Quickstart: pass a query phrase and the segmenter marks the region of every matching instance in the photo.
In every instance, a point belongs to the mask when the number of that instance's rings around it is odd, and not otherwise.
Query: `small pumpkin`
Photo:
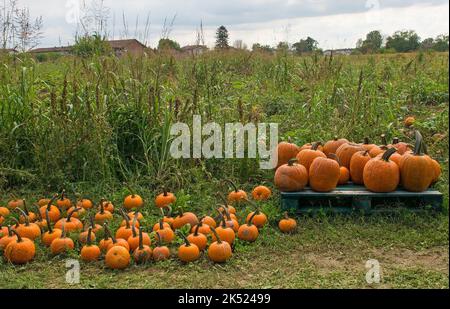
[[[225,219],[222,214],[221,216],[220,214],[222,221],[221,219],[221,224],[215,229],[221,240],[228,242],[231,246],[234,242],[236,237],[235,232],[231,228],[226,225]],[[214,233],[212,236],[213,241],[218,241]]]
[[[139,230],[138,241],[138,245],[135,249],[133,253],[133,257],[136,263],[138,264],[142,264],[148,262],[152,257],[152,250],[150,247],[150,239],[149,237],[147,242],[146,237],[145,235],[149,235],[143,232],[142,226]]]
[[[163,193],[159,194],[155,199],[155,203],[156,207],[161,208],[163,208],[175,203],[176,201],[176,196],[172,193],[167,191],[166,188],[163,187]]]
[[[189,241],[189,242],[194,244],[198,247],[200,251],[202,251],[206,248],[207,244],[207,238],[204,233],[199,233],[199,227],[202,225],[198,224],[197,224],[195,228],[194,232],[188,235],[187,238]]]
[[[128,185],[127,186],[128,188],[131,193],[131,194],[125,197],[123,204],[124,208],[128,210],[137,209],[143,207],[144,203],[142,197],[134,193]]]
[[[246,200],[248,203],[256,209],[255,211],[248,214],[246,218],[246,223],[249,223],[251,218],[253,218],[252,221],[253,224],[258,228],[262,228],[268,221],[267,217],[260,209],[257,205],[249,200]]]
[[[326,156],[322,151],[318,150],[317,149],[320,144],[320,142],[316,142],[312,145],[311,149],[305,149],[299,152],[296,157],[297,158],[297,162],[305,167],[308,171],[309,173],[309,169],[311,164],[315,158],[320,157],[326,158]]]
[[[62,229],[62,225],[65,224],[65,228],[67,232],[76,232],[82,230],[83,226],[82,222],[77,218],[73,217],[73,214],[79,210],[81,208],[77,208],[68,213],[67,218],[62,218],[55,223],[55,228],[57,228]]]
[[[195,233],[197,231],[202,234],[207,235],[209,235],[211,232],[210,228],[211,226],[203,222],[203,218],[201,218],[199,224],[191,228],[191,233]],[[209,217],[213,220],[215,220],[211,218],[212,217]]]
[[[161,213],[163,218],[163,221],[167,223],[172,227],[174,219],[172,216],[172,210],[171,206],[165,206],[167,207],[160,208]],[[164,209],[167,209],[167,214],[165,213]]]
[[[181,206],[177,209],[179,209],[179,214],[174,220],[172,226],[174,230],[179,229],[186,225],[186,224],[190,224],[191,227],[198,224],[199,221],[197,217],[194,213],[190,212],[184,212],[182,207]]]
[[[6,233],[2,236],[0,238],[0,252],[4,251],[4,250],[9,243],[13,241],[18,239],[15,233],[13,233],[11,226],[10,227],[8,224]],[[2,234],[4,233],[3,231]]]
[[[231,180],[227,179],[225,179],[225,182],[228,182],[233,187],[233,191],[229,192],[228,197],[228,202],[239,202],[244,199],[247,198],[247,193],[244,191],[240,189],[238,189],[236,185]]]
[[[314,191],[323,192],[327,192],[331,191],[335,189],[338,183],[340,175],[340,167],[338,163],[334,160],[327,158],[317,157],[313,162],[310,167],[309,180],[310,186]],[[342,147],[351,144],[344,144]]]
[[[170,251],[168,247],[167,246],[163,246],[162,243],[160,236],[157,232],[156,235],[156,241],[157,245],[156,246],[153,250],[153,258],[155,261],[159,261],[166,260],[170,257]]]
[[[174,240],[175,236],[174,232],[173,231],[167,223],[163,222],[163,220],[162,218],[159,222],[158,226],[159,226],[155,232],[158,234],[162,243],[170,243]],[[166,224],[168,225],[163,225]]]
[[[66,192],[63,188],[60,198],[56,201],[58,208],[65,210],[67,210],[72,207],[72,203],[69,198],[66,197]]]
[[[348,140],[344,138],[340,138],[340,139],[336,136],[335,135],[334,139],[326,142],[323,147],[323,151],[325,155],[328,155],[332,153],[336,153],[337,149],[343,144],[348,143],[350,142]]]
[[[287,192],[300,191],[304,189],[308,182],[308,170],[302,165],[296,163],[298,159],[291,159],[288,163],[279,167],[275,173],[274,180],[275,185],[280,191]]]
[[[278,226],[281,232],[286,233],[292,233],[296,230],[297,226],[297,223],[295,219],[289,217],[287,212],[284,213],[284,218],[279,221]]]
[[[37,215],[33,212],[29,211],[27,204],[25,199],[23,199],[23,211],[27,217],[30,222],[34,222],[37,218]],[[19,217],[19,222],[23,223],[25,222],[25,218],[23,214],[22,213]]]
[[[49,219],[54,223],[61,219],[61,212],[59,208],[52,204],[55,202],[59,195],[57,194],[55,194],[49,202],[45,205],[40,207],[40,212],[42,217],[44,217],[46,216],[46,212],[48,211]]]
[[[100,248],[102,252],[106,252],[109,247],[113,244],[113,240],[111,234],[111,233],[106,223],[104,223],[103,226],[104,234],[103,238],[99,243],[99,248]]]
[[[184,234],[177,230],[177,234],[183,239],[185,243],[181,245],[178,249],[178,257],[181,261],[186,263],[188,262],[192,262],[196,260],[200,257],[200,251],[198,247],[187,239]]]
[[[267,200],[270,198],[271,194],[271,190],[267,187],[263,185],[262,185],[255,187],[252,191],[252,196],[254,200],[259,200],[259,201],[263,200]]]
[[[352,183],[360,185],[364,184],[363,177],[363,173],[364,167],[371,158],[369,154],[368,155],[369,150],[362,150],[364,151],[359,151],[354,154],[353,155],[350,162],[350,172]]]
[[[55,255],[67,252],[67,250],[73,250],[74,248],[74,243],[72,239],[67,237],[66,238],[65,222],[63,222],[61,226],[62,234],[61,232],[61,237],[57,238],[52,241],[50,246],[50,250],[53,255]]]
[[[130,221],[128,216],[121,208],[121,215],[123,216],[125,223],[125,225],[118,228],[116,232],[115,237],[119,239],[123,239],[125,240],[129,238],[132,234],[132,231]]]
[[[94,204],[92,200],[85,198],[83,198],[79,200],[76,205],[78,208],[82,208],[86,210],[93,208]]]
[[[1,205],[0,210],[0,216],[2,216],[6,218],[8,215],[9,217],[10,212],[8,208],[6,207],[2,207]]]
[[[416,121],[415,118],[416,117],[410,116],[406,118],[405,117],[404,123],[406,127],[410,127],[410,126],[414,125],[415,121]]]
[[[46,232],[42,234],[41,239],[42,243],[46,246],[48,247],[51,245],[52,241],[56,239],[61,237],[62,234],[62,230],[57,228],[53,229],[51,225],[51,222],[48,209],[46,209],[46,211],[47,231]]]
[[[291,142],[290,138],[289,137],[287,142],[280,142],[277,146],[277,164],[276,168],[277,168],[285,164],[291,159],[296,157],[296,156],[300,150],[298,146],[292,143]]]
[[[136,230],[136,226],[132,225],[132,233],[127,240],[128,243],[130,248],[130,251],[135,251],[139,246],[139,242],[143,242],[144,245],[149,246],[151,245],[151,241],[150,237],[147,233],[143,232],[141,228],[139,228],[139,232],[137,234]]]
[[[14,199],[9,201],[7,205],[8,208],[12,210],[16,209],[17,208],[22,208],[24,204],[23,199],[14,198]]]
[[[96,261],[100,258],[101,252],[100,248],[96,245],[92,244],[92,236],[94,235],[92,231],[92,227],[89,227],[87,234],[86,245],[83,246],[81,250],[80,255],[81,259],[86,262]]]
[[[128,251],[130,251],[130,248],[128,243],[127,240],[120,238],[115,238],[111,233],[110,237],[112,238],[112,243],[109,244],[107,248],[107,253],[111,248],[116,247],[122,247],[126,249]]]
[[[344,165],[343,167],[338,157],[334,154],[330,154],[329,157],[335,159],[336,161],[339,165],[340,169],[340,173],[338,181],[338,185],[344,185],[348,183],[350,179],[350,174],[349,169],[347,169]]]
[[[124,269],[129,266],[130,260],[130,255],[129,250],[122,246],[112,246],[107,252],[105,256],[105,262],[106,266],[112,269]]]
[[[379,155],[384,153],[388,148],[385,134],[382,134],[381,137],[382,144],[380,146],[376,146],[372,148],[369,152],[369,155],[373,158]]]
[[[239,239],[250,242],[253,242],[258,238],[259,234],[258,228],[253,223],[255,216],[259,214],[257,212],[253,212],[253,213],[249,218],[247,223],[240,226],[237,234]]]
[[[336,150],[336,154],[340,161],[342,165],[349,169],[350,165],[350,160],[354,153],[364,150],[364,149],[361,145],[352,143],[346,143],[342,145]]]
[[[91,242],[96,240],[96,236],[94,232],[93,233],[93,228],[92,226],[88,226],[86,230],[82,232],[78,235],[78,239],[81,244],[87,244],[88,237],[91,237]]]
[[[402,155],[408,151],[412,150],[411,149],[411,146],[407,143],[399,141],[399,139],[398,137],[394,137],[393,141],[391,145],[388,145],[388,147],[390,146],[396,148],[398,153],[401,155]]]
[[[105,210],[103,201],[101,201],[99,206],[99,210],[95,215],[95,222],[101,224],[102,224],[113,219],[113,217],[112,213],[107,210]]]
[[[110,201],[106,201],[108,200],[103,199],[102,205],[103,203],[104,210],[109,211],[111,214],[114,213],[115,208],[112,202]]]
[[[367,189],[374,192],[390,192],[394,191],[397,187],[399,183],[400,177],[399,169],[396,163],[390,160],[390,156],[397,150],[394,148],[390,148],[380,157],[373,158],[365,165],[363,173],[363,177],[364,183]]]
[[[227,208],[224,208],[224,210],[222,213],[222,214],[226,220],[225,221],[227,226],[233,229],[234,232],[237,232],[239,228],[239,224],[236,218],[232,218],[230,213],[229,213]]]
[[[414,192],[421,192],[426,190],[431,184],[435,176],[435,172],[432,161],[423,154],[423,138],[420,132],[416,130],[415,133],[415,137],[416,141],[413,153],[405,153],[400,161],[400,168],[402,185],[406,190]]]
[[[16,238],[9,242],[5,249],[4,255],[6,260],[14,264],[24,264],[29,262],[34,259],[35,253],[35,246],[33,241],[27,238],[22,237],[17,231],[13,230],[12,231],[16,236]]]
[[[225,262],[231,258],[232,256],[232,250],[231,246],[228,242],[224,241],[222,241],[220,236],[214,227],[212,227],[211,230],[216,240],[209,246],[207,253],[210,260],[217,263],[221,263]]]
[[[16,223],[15,227],[14,229],[19,233],[21,237],[26,238],[27,238],[33,241],[37,238],[41,236],[41,231],[40,227],[36,224],[35,223],[31,223],[23,210],[19,208],[15,208],[16,211],[22,214],[22,215],[25,219],[25,223],[21,224],[14,218],[13,218]]]

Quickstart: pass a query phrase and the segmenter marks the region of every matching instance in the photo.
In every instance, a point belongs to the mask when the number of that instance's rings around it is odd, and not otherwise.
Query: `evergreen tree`
[[[228,31],[225,26],[224,27],[223,25],[219,27],[216,32],[216,49],[225,49],[229,48],[229,44],[228,39],[229,41]]]

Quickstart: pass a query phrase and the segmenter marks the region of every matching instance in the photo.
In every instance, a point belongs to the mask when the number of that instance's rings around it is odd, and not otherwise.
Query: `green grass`
[[[199,214],[213,214],[217,199],[214,193],[230,190],[221,184],[222,179],[231,178],[249,193],[255,185],[263,183],[271,187],[275,193],[273,200],[261,206],[270,219],[270,225],[262,230],[260,238],[253,244],[237,243],[233,258],[226,265],[213,265],[204,257],[191,265],[182,265],[175,257],[168,262],[139,266],[133,265],[124,271],[109,271],[102,262],[89,265],[82,263],[80,287],[213,288],[321,288],[344,287],[371,288],[448,288],[448,53],[405,54],[334,57],[250,54],[243,52],[218,53],[214,52],[195,58],[179,58],[163,54],[134,59],[130,58],[97,57],[90,59],[62,57],[49,62],[37,62],[33,59],[4,57],[0,61],[0,206],[15,196],[26,197],[30,204],[42,196],[65,188],[72,199],[78,193],[96,200],[106,197],[120,207],[124,196],[130,192],[121,183],[126,181],[147,200],[144,227],[149,228],[157,221],[158,213],[151,202],[163,185],[176,193],[180,205]],[[412,143],[414,129],[419,129],[425,138],[430,154],[441,163],[443,174],[435,188],[444,193],[444,213],[436,215],[415,214],[405,211],[390,215],[299,217],[299,231],[294,235],[281,235],[275,226],[280,217],[278,196],[272,184],[273,172],[258,170],[256,160],[174,160],[167,153],[169,125],[178,121],[190,123],[194,114],[201,114],[204,121],[229,122],[278,122],[282,140],[289,136],[298,144],[320,140],[325,141],[336,135],[360,142],[366,135],[378,144],[381,132],[390,140],[395,136]],[[36,261],[24,266],[14,266],[0,262],[0,288],[30,288],[69,287],[65,282],[65,257],[50,257],[48,250],[39,245]],[[381,284],[368,285],[365,280],[365,262],[372,257],[380,261],[383,275]],[[402,122],[407,115],[417,118],[414,127],[406,128]],[[247,207],[238,211],[241,219],[251,209]],[[117,228],[117,218],[111,226]],[[77,251],[69,255],[77,258]]]

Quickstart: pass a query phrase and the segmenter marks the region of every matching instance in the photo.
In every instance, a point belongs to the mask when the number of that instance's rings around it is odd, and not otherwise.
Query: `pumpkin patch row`
[[[405,191],[420,192],[427,190],[433,183],[437,182],[441,174],[441,168],[439,163],[428,155],[422,135],[419,131],[415,131],[415,143],[414,147],[395,138],[391,144],[387,144],[385,135],[381,135],[382,145],[371,144],[367,137],[363,143],[353,143],[344,138],[334,138],[323,145],[319,142],[309,143],[299,147],[289,141],[280,143],[277,148],[278,156],[278,162],[274,177],[275,186],[281,191],[288,192],[302,191],[308,184],[312,190],[320,192],[328,192],[334,190],[339,185],[345,185],[351,180],[354,184],[363,185],[369,190],[375,192],[392,192],[400,185]]]
[[[112,203],[103,199],[96,206],[91,199],[80,199],[73,205],[64,190],[61,194],[56,194],[50,199],[42,199],[30,210],[25,199],[16,199],[8,203],[8,207],[0,207],[1,217],[9,224],[0,226],[0,249],[6,261],[16,264],[23,264],[35,259],[36,243],[41,243],[53,255],[63,254],[69,251],[78,250],[81,260],[88,262],[97,261],[103,258],[106,266],[113,269],[125,269],[133,259],[136,264],[142,264],[151,261],[161,261],[171,257],[169,246],[176,246],[177,237],[184,242],[176,249],[179,260],[186,263],[199,259],[203,251],[212,262],[224,263],[232,257],[236,238],[248,242],[253,242],[258,238],[260,231],[268,222],[267,217],[255,202],[269,199],[272,191],[265,186],[258,186],[252,191],[253,201],[249,200],[246,192],[237,188],[234,183],[229,182],[233,187],[227,198],[220,195],[222,202],[216,210],[218,215],[198,217],[195,213],[186,211],[178,207],[178,216],[172,216],[172,207],[176,200],[175,195],[165,190],[155,198],[155,204],[161,214],[161,218],[151,226],[145,227],[146,222],[141,210],[145,201],[134,192],[123,200],[123,208],[116,209]],[[279,221],[279,227],[282,232],[289,233],[295,231],[297,225],[295,220],[288,217],[287,212],[284,218]],[[249,203],[254,210],[247,214],[244,223],[240,224],[236,209],[242,203]],[[113,232],[110,227],[113,220],[119,220],[120,226]],[[186,225],[188,233],[184,234],[182,230],[186,230]]]

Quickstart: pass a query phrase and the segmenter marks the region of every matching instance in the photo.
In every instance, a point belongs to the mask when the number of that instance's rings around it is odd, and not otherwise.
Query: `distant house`
[[[208,50],[208,49],[206,46],[202,45],[188,45],[183,47],[182,46],[181,51],[184,53],[188,53],[195,56],[195,55],[199,55],[202,54]]]
[[[142,55],[145,51],[148,48],[143,44],[135,39],[127,39],[125,40],[113,40],[107,41],[111,47],[114,52],[115,56],[121,56],[125,54],[129,54],[135,56]]]
[[[351,55],[354,51],[356,49],[349,48],[345,48],[347,49],[340,49],[330,50],[326,50],[322,53],[326,56],[335,55]]]
[[[8,55],[16,54],[17,52],[17,50],[15,49],[4,49],[0,48],[0,54],[10,54]]]
[[[110,46],[116,56],[121,56],[125,54],[135,55],[139,55],[143,54],[147,47],[136,39],[128,39],[124,40],[112,40],[106,41]],[[71,54],[73,46],[65,46],[63,47],[38,48],[37,48],[30,51],[30,53],[35,54],[54,53],[63,54],[61,55]]]

